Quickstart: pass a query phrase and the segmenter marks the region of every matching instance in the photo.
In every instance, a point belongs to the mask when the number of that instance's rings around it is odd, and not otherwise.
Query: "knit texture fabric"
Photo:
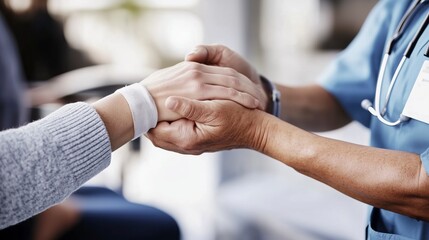
[[[34,215],[63,200],[84,183],[107,167],[110,163],[111,153],[111,147],[107,132],[103,122],[93,107],[85,103],[73,103],[65,106],[43,119],[29,124],[23,127],[0,132],[0,229],[13,225]]]

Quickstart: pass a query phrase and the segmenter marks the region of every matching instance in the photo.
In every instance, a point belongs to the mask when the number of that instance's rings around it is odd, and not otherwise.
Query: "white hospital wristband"
[[[127,102],[130,108],[133,120],[134,130],[134,139],[135,139],[148,132],[152,128],[156,127],[158,119],[158,114],[156,105],[152,97],[146,88],[146,87],[139,83],[137,83],[121,88],[116,91],[123,95]]]

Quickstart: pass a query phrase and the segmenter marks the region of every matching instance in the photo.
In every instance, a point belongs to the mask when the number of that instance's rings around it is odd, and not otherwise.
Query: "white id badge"
[[[429,124],[429,61],[425,61],[416,80],[403,111],[403,115],[422,122]]]

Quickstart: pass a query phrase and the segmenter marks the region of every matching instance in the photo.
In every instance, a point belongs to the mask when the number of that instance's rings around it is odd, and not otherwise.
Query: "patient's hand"
[[[160,70],[152,74],[141,82],[148,90],[151,94],[157,106],[158,112],[158,121],[173,121],[182,117],[165,107],[165,100],[170,96],[179,96],[199,100],[231,100],[248,108],[254,109],[255,108],[264,109],[264,104],[259,100],[264,98],[264,94],[257,85],[242,74],[231,68],[205,65],[193,62],[183,62],[174,66]]]

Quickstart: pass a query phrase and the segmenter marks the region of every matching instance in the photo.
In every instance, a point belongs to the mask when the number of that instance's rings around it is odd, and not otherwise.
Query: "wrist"
[[[163,96],[162,88],[157,87],[149,84],[147,85],[143,84],[146,88],[151,96],[154,102],[157,112],[157,114],[158,122],[165,121],[165,120],[162,113],[162,107],[167,97],[165,96]]]
[[[281,96],[280,92],[278,91],[274,83],[273,83],[262,75],[260,75],[260,78],[263,88],[268,99],[265,111],[277,117],[280,117],[280,112],[281,108],[280,104]]]
[[[99,115],[105,126],[110,140],[112,151],[116,150],[118,148],[129,141],[132,140],[134,132],[133,121],[130,109],[125,98],[120,94],[115,93],[99,100],[92,105],[96,111]]]
[[[134,130],[134,139],[148,132],[152,128],[156,127],[158,120],[158,116],[157,107],[150,93],[145,86],[139,83],[136,83],[117,90],[116,92],[121,94],[126,101],[129,107],[131,114],[133,122]]]
[[[275,120],[276,118],[266,112],[254,110],[255,115],[248,119],[252,119],[251,126],[247,129],[250,129],[249,136],[244,136],[247,141],[247,147],[262,153],[264,153],[268,143],[273,131],[275,131],[276,127]]]

